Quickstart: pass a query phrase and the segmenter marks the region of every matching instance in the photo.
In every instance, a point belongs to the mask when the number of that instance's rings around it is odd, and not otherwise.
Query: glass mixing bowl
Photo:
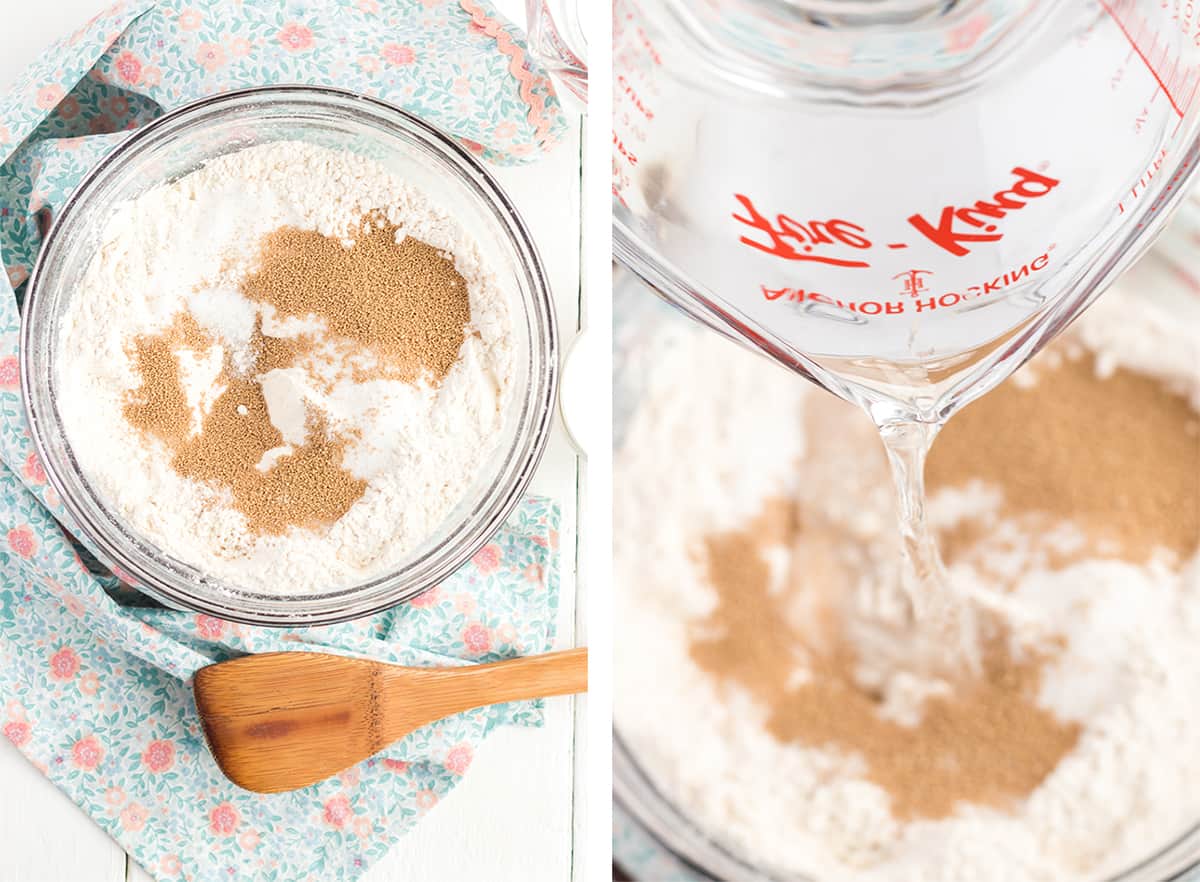
[[[21,352],[22,391],[36,449],[71,518],[107,564],[117,566],[132,584],[169,606],[188,608],[244,623],[283,626],[325,624],[362,617],[408,600],[450,575],[488,541],[520,499],[540,459],[552,419],[557,380],[558,342],[550,291],[538,253],[519,214],[490,174],[456,142],[418,119],[383,102],[339,90],[301,86],[275,86],[225,93],[173,111],[131,135],[85,178],[62,209],[43,246],[23,306]],[[485,262],[513,298],[514,387],[501,437],[466,495],[433,534],[392,569],[351,588],[309,595],[263,594],[242,590],[175,558],[148,541],[113,511],[81,471],[64,429],[56,394],[60,321],[94,253],[104,221],[117,206],[162,183],[178,179],[220,155],[279,140],[300,140],[370,156],[420,189],[475,238]]]
[[[661,775],[622,734],[619,718],[613,720],[614,863],[635,882],[822,882],[826,880],[797,875],[779,875],[723,844],[659,783]],[[615,451],[621,449],[645,383],[644,359],[623,357],[643,346],[665,328],[684,333],[706,333],[658,298],[631,273],[620,271],[614,282],[613,435]],[[1186,831],[1162,829],[1160,841],[1146,843],[1147,854],[1135,865],[1115,876],[1097,877],[1093,882],[1200,882],[1200,822]],[[1136,270],[1140,280],[1157,285],[1165,297],[1193,298],[1187,286],[1176,281],[1174,290],[1167,290],[1173,275],[1161,251],[1152,252]],[[681,750],[687,750],[686,737],[679,741]],[[753,800],[753,793],[747,790],[746,799]]]
[[[636,882],[822,882],[811,877],[775,875],[750,863],[712,838],[656,786],[651,775],[638,761],[617,728],[613,740],[614,822],[617,826],[613,858]],[[1200,882],[1200,824],[1191,828],[1134,866],[1115,876],[1097,878],[1095,882]]]

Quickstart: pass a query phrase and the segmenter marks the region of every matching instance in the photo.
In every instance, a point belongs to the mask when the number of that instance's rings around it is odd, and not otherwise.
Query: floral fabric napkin
[[[351,624],[287,631],[255,628],[159,607],[120,584],[75,535],[31,447],[18,381],[19,301],[47,225],[86,171],[132,129],[183,103],[235,87],[285,82],[326,84],[371,93],[421,115],[491,161],[508,162],[534,158],[553,144],[564,124],[547,78],[526,61],[522,41],[484,0],[161,0],[128,0],[103,12],[74,35],[49,48],[0,101],[0,515],[0,731],[158,879],[353,880],[454,787],[486,734],[497,725],[538,725],[542,714],[535,703],[514,704],[477,711],[434,724],[337,778],[294,793],[266,796],[243,792],[222,778],[203,742],[187,680],[201,666],[242,653],[309,647],[419,665],[467,663],[545,651],[553,641],[557,603],[557,507],[546,499],[526,498],[498,535],[450,580],[405,606]]]

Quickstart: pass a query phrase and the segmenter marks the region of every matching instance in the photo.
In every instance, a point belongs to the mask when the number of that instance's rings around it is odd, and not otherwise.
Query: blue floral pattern
[[[687,866],[673,855],[619,805],[614,805],[613,859],[624,873],[641,882],[712,882],[711,878]]]
[[[19,299],[49,221],[89,168],[131,130],[190,100],[238,86],[284,82],[330,84],[374,94],[419,114],[491,161],[531,160],[552,145],[564,125],[547,79],[524,61],[523,44],[483,0],[192,0],[131,0],[117,4],[44,53],[0,102],[0,530],[0,731],[158,879],[348,880],[356,878],[455,786],[486,734],[498,725],[539,725],[541,706],[527,702],[479,710],[430,725],[339,777],[295,793],[266,796],[241,791],[222,777],[203,743],[188,682],[195,669],[241,653],[311,648],[415,665],[455,665],[544,651],[552,645],[557,607],[558,508],[545,498],[526,498],[496,537],[449,580],[408,604],[354,623],[286,631],[243,626],[206,616],[163,609],[130,589],[94,559],[74,531],[32,448],[18,387]]]

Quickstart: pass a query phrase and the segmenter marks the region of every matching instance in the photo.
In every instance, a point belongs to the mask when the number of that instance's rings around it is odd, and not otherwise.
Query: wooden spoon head
[[[386,727],[383,684],[388,666],[366,660],[306,652],[285,652],[249,656],[200,669],[194,677],[195,700],[212,754],[225,776],[246,790],[268,793],[294,790],[325,779],[370,756],[403,735]]]

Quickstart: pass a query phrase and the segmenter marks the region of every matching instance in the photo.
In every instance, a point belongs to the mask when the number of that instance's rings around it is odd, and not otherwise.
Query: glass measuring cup
[[[1200,143],[1200,6],[1181,0],[1094,0],[1059,4],[1048,0],[875,0],[614,0],[613,244],[618,258],[670,301],[699,321],[770,356],[866,410],[881,429],[897,475],[907,552],[906,583],[926,586],[917,615],[934,622],[957,604],[934,588],[944,582],[936,549],[923,524],[923,456],[945,418],[998,383],[1063,328],[1149,245],[1194,174]],[[967,623],[945,623],[971,642]]]
[[[881,2],[615,0],[615,127],[613,161],[614,237],[618,257],[665,296],[707,324],[767,351],[841,395],[898,416],[935,420],[993,385],[1057,331],[1145,248],[1194,171],[1200,130],[1200,4],[1131,0],[1063,4],[1034,0],[969,0],[952,4],[899,0]]]
[[[587,100],[587,40],[577,0],[526,0],[525,5],[528,30],[527,38],[530,52],[569,92],[586,104]]]

